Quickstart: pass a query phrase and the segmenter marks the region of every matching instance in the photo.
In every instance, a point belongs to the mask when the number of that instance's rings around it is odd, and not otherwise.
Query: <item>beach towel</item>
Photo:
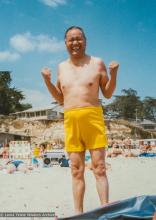
[[[57,218],[60,220],[118,220],[141,219],[145,219],[152,220],[154,213],[156,210],[156,195],[154,196],[142,196],[131,198],[124,200],[115,202],[111,204],[106,205],[102,207],[85,213],[65,218]]]
[[[156,157],[156,153],[142,153],[138,156],[141,157]]]

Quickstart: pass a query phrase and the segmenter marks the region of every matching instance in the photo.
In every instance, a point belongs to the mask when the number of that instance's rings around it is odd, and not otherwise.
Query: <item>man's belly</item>
[[[89,97],[77,95],[77,96],[72,97],[74,96],[66,97],[64,99],[64,108],[65,110],[69,109],[73,109],[82,107],[93,106],[98,106],[100,105],[98,97],[89,96],[91,97]]]

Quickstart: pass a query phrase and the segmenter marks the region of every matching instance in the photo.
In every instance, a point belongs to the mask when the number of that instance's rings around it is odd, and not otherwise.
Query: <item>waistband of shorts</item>
[[[101,111],[102,110],[102,106],[83,106],[85,107],[81,107],[70,109],[66,109],[64,110],[64,114],[68,113],[69,112],[77,111],[90,110],[97,110],[95,111],[100,110]]]

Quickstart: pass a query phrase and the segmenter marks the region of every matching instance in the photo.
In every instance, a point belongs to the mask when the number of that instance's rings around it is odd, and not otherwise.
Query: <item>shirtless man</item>
[[[65,147],[71,162],[72,184],[75,212],[78,214],[83,212],[83,203],[85,188],[84,174],[85,164],[85,150],[89,150],[91,156],[93,172],[95,176],[98,194],[102,205],[108,203],[108,183],[105,166],[105,146],[107,145],[107,141],[102,111],[102,109],[99,103],[99,89],[100,87],[105,98],[111,98],[116,86],[116,77],[119,64],[115,62],[111,62],[109,66],[110,72],[110,79],[108,78],[105,65],[101,59],[96,57],[90,56],[85,53],[86,45],[86,38],[82,28],[73,26],[68,29],[65,34],[65,43],[69,54],[69,58],[60,64],[58,68],[58,74],[56,86],[51,82],[51,71],[47,68],[43,69],[42,73],[46,86],[51,94],[60,104],[64,105],[64,116],[65,138]]]

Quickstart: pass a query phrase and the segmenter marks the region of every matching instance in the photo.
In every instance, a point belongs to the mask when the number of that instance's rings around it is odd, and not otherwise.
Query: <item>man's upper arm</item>
[[[100,79],[100,87],[104,96],[105,96],[106,90],[106,85],[109,79],[108,80],[107,70],[105,65],[103,61],[101,59],[99,62]]]
[[[57,78],[56,87],[58,90],[58,91],[62,93],[60,81],[58,76]]]
[[[61,87],[60,74],[60,72],[58,68],[57,79],[56,84],[56,88],[58,92],[59,96],[59,101],[60,99],[59,104],[62,105],[63,105],[63,101],[64,99]]]
[[[58,67],[57,77],[56,86],[56,87],[61,94],[62,94],[61,86],[60,77],[60,67]]]

